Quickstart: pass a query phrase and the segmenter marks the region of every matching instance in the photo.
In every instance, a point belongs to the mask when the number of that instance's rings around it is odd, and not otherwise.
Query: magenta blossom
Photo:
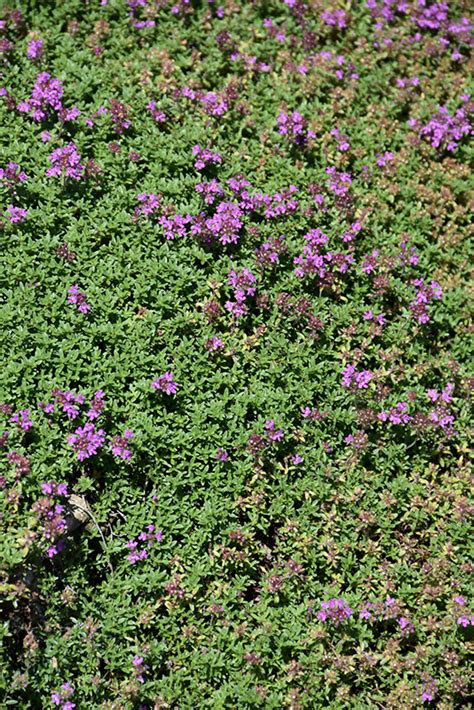
[[[67,436],[67,440],[72,446],[76,453],[78,461],[82,461],[91,457],[96,454],[103,445],[105,440],[105,431],[101,429],[97,430],[92,422],[88,422],[82,427],[78,427],[74,433]]]
[[[87,302],[87,297],[84,292],[80,292],[77,284],[75,284],[68,289],[68,299],[67,299],[69,303],[76,305],[78,311],[82,313],[86,313],[90,311],[91,307]]]
[[[14,224],[24,222],[28,214],[28,209],[18,207],[10,204],[6,211],[6,213],[9,219],[10,223]]]
[[[134,432],[126,428],[122,436],[117,436],[112,439],[111,446],[111,451],[115,458],[120,458],[124,460],[128,460],[131,458],[132,454],[128,446],[128,441],[134,437]]]
[[[167,371],[157,378],[151,383],[151,387],[164,393],[170,395],[175,395],[178,388],[178,384],[174,380],[172,372]]]

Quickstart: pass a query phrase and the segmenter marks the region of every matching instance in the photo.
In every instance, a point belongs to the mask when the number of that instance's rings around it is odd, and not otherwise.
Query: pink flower
[[[168,371],[157,378],[151,383],[151,387],[156,390],[159,390],[166,394],[171,395],[175,395],[177,391],[178,385],[174,380],[172,372]]]

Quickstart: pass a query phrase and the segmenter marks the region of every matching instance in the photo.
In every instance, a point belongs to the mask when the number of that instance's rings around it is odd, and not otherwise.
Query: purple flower
[[[237,204],[230,202],[221,202],[212,216],[204,220],[203,225],[197,220],[191,229],[192,233],[198,236],[202,236],[206,242],[211,242],[219,241],[222,245],[238,243],[240,237],[240,231],[243,225],[242,219],[243,213],[241,207]]]
[[[267,420],[264,426],[266,435],[269,442],[274,442],[283,440],[284,435],[284,429],[276,429],[276,425],[274,420]]]
[[[28,177],[24,171],[22,171],[19,165],[13,162],[9,162],[5,168],[0,168],[0,181],[4,183],[9,190],[13,190],[18,183],[22,183],[27,181]]]
[[[43,53],[44,41],[40,39],[36,40],[32,40],[28,45],[27,50],[27,55],[28,59],[35,61],[41,58]]]
[[[163,111],[158,109],[156,103],[153,101],[147,104],[147,108],[151,115],[154,120],[158,123],[164,123],[167,119],[167,115]]]
[[[353,610],[349,606],[345,600],[341,598],[334,598],[322,602],[320,610],[317,615],[318,619],[323,622],[329,622],[336,626],[345,621],[353,614]]]
[[[200,171],[204,170],[206,166],[211,165],[216,165],[222,163],[222,157],[219,153],[212,151],[208,148],[203,148],[199,145],[195,145],[192,149],[192,152],[196,159],[194,165],[196,169]]]
[[[54,705],[61,707],[61,710],[73,710],[76,708],[76,704],[70,701],[70,699],[74,693],[74,689],[72,685],[68,682],[61,685],[59,691],[54,691],[51,695],[51,700]]]
[[[321,13],[321,18],[324,23],[325,24],[331,27],[334,27],[338,29],[342,29],[346,27],[347,23],[347,15],[345,11],[340,9],[337,9],[333,11],[328,10]]]
[[[58,112],[62,110],[62,102],[63,88],[59,79],[51,78],[50,74],[46,72],[41,72],[37,77],[36,82],[33,88],[31,98],[27,100],[20,102],[17,107],[20,112],[29,113],[35,121],[43,121],[51,115],[51,110]]]
[[[134,432],[126,428],[122,436],[117,436],[112,439],[111,448],[112,453],[116,458],[120,458],[124,460],[128,460],[131,458],[132,454],[128,447],[128,443],[130,439],[134,437]]]
[[[86,313],[90,311],[91,307],[87,302],[87,297],[84,292],[80,292],[77,284],[73,284],[68,290],[69,295],[67,299],[69,303],[76,305],[78,311],[82,313]]]
[[[98,418],[103,410],[105,406],[104,400],[105,394],[101,389],[95,392],[93,400],[91,402],[89,411],[86,413],[86,417],[90,420],[94,420]]]
[[[423,324],[429,322],[430,318],[428,313],[427,306],[433,299],[441,299],[443,294],[442,288],[438,282],[433,279],[429,285],[424,282],[424,279],[415,279],[410,282],[417,290],[414,300],[410,303],[409,307],[413,317],[418,323]]]
[[[254,274],[246,267],[239,272],[233,270],[228,273],[228,282],[230,286],[234,288],[234,301],[226,301],[225,308],[237,318],[245,315],[248,311],[246,300],[251,297],[255,296],[256,290],[255,286],[256,278]]]
[[[52,393],[54,395],[56,403],[60,406],[63,412],[71,419],[75,419],[79,415],[79,410],[77,404],[82,405],[85,401],[85,396],[82,394],[75,394],[69,391],[63,391],[57,388],[55,388]],[[52,410],[50,405],[46,405],[41,408],[46,412],[51,414],[54,410],[54,406]]]
[[[156,530],[155,525],[150,524],[134,539],[130,540],[126,543],[126,547],[131,551],[127,557],[127,559],[131,564],[135,564],[146,559],[148,556],[148,548],[152,547],[156,542],[160,542],[163,536],[161,530]]]
[[[270,268],[274,267],[278,263],[280,255],[286,251],[287,251],[287,247],[285,243],[285,237],[281,235],[277,237],[271,237],[268,241],[263,243],[259,248],[255,250],[255,258],[258,265],[261,269]]]
[[[310,138],[315,138],[315,133],[307,128],[307,121],[298,111],[294,111],[291,113],[286,113],[282,110],[277,118],[278,131],[280,135],[286,136],[288,141],[298,146],[304,146]]]
[[[195,189],[202,197],[205,203],[209,205],[213,204],[217,197],[221,197],[225,194],[220,184],[215,178],[209,181],[202,183],[196,183]]]
[[[148,666],[144,664],[144,658],[136,654],[132,661],[133,668],[135,675],[136,680],[141,683],[144,683],[144,673],[148,670]]]
[[[140,204],[135,208],[134,213],[134,218],[137,219],[141,215],[148,216],[161,209],[160,196],[153,193],[142,193],[137,195],[137,199]]]
[[[78,427],[73,434],[67,435],[67,440],[73,447],[79,461],[82,461],[91,457],[96,454],[103,445],[105,440],[105,432],[101,429],[96,430],[94,425],[92,422],[88,422],[82,427]]]
[[[228,460],[229,459],[229,455],[227,451],[221,448],[217,449],[216,458],[219,461],[224,462]]]
[[[15,414],[10,418],[10,422],[18,424],[18,425],[22,430],[27,431],[33,427],[33,423],[30,417],[30,409],[24,409]]]
[[[81,158],[74,143],[70,142],[69,144],[63,147],[55,149],[49,156],[49,160],[51,163],[51,167],[47,169],[46,174],[49,177],[59,177],[63,176],[74,180],[81,180],[84,174],[85,166],[80,162]]]
[[[157,378],[151,383],[151,387],[156,390],[159,390],[166,394],[171,395],[175,395],[177,391],[178,385],[174,380],[172,372],[168,371]]]
[[[344,369],[342,373],[342,385],[348,388],[354,386],[359,389],[363,389],[367,388],[369,383],[373,377],[373,373],[367,370],[357,371],[354,365],[348,364]]]
[[[413,418],[407,413],[408,407],[408,402],[398,402],[394,407],[387,411],[383,410],[378,415],[378,420],[384,422],[388,421],[393,424],[408,424]]]
[[[159,218],[158,223],[163,227],[165,238],[168,240],[173,240],[178,237],[184,237],[187,233],[187,226],[191,219],[191,216],[184,216],[177,214],[168,216],[164,215]]]
[[[414,632],[415,628],[413,624],[410,620],[403,616],[398,619],[398,623],[401,630],[402,635],[408,635]]]
[[[327,184],[329,189],[338,197],[343,197],[348,193],[352,184],[352,178],[350,174],[345,172],[338,172],[335,167],[328,167],[325,172],[329,175]]]
[[[438,692],[438,682],[434,679],[427,675],[429,674],[424,674],[424,679],[421,698],[422,702],[430,702],[434,700]]]
[[[432,116],[431,120],[424,126],[420,129],[420,136],[426,137],[434,148],[443,148],[450,152],[454,152],[458,146],[460,140],[465,136],[472,135],[472,127],[469,115],[469,105],[458,108],[452,116],[445,106],[440,106],[438,112]],[[472,112],[472,103],[470,108]]]
[[[13,205],[9,205],[5,213],[9,216],[10,223],[14,224],[23,222],[27,218],[28,210],[23,208],[17,207]]]
[[[212,336],[205,342],[204,346],[208,352],[216,352],[224,349],[224,344],[222,340],[217,336]]]

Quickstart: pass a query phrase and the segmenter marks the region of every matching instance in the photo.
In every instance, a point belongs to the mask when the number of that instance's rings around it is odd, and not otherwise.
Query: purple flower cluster
[[[351,242],[355,239],[357,235],[362,229],[362,225],[360,221],[357,221],[352,223],[346,231],[340,237],[342,241],[346,243]]]
[[[14,190],[14,189],[18,183],[22,183],[27,181],[28,177],[26,173],[22,171],[19,165],[13,162],[9,162],[5,168],[0,168],[0,181],[10,190]]]
[[[376,323],[377,325],[382,326],[386,323],[386,318],[384,314],[382,313],[375,315],[372,310],[368,310],[363,313],[363,319],[367,321],[371,321]]]
[[[168,395],[175,395],[178,388],[178,384],[174,380],[173,374],[171,371],[167,371],[157,378],[151,383],[151,386],[154,390],[158,390]]]
[[[206,92],[198,91],[186,86],[175,91],[175,98],[182,97],[194,102],[198,102],[202,107],[205,113],[212,117],[219,118],[225,115],[231,106],[229,100],[232,96],[227,92],[218,92],[210,91]]]
[[[10,419],[10,423],[16,423],[22,431],[27,431],[33,427],[33,422],[30,417],[30,409],[24,409],[12,415]]]
[[[112,98],[110,101],[110,108],[109,113],[114,132],[120,135],[131,126],[131,122],[128,120],[129,110],[124,104]]]
[[[359,613],[360,619],[371,623],[389,621],[396,621],[403,636],[414,632],[414,624],[405,616],[403,616],[400,604],[392,597],[388,596],[385,601],[367,602],[361,608]]]
[[[242,210],[238,204],[223,201],[217,207],[214,213],[211,217],[202,220],[196,219],[191,228],[191,233],[202,238],[205,243],[212,243],[218,241],[223,245],[230,244],[235,244],[239,241],[241,231],[243,224],[242,220],[243,214]]]
[[[30,41],[27,48],[27,55],[28,59],[34,61],[38,60],[42,58],[44,45],[44,41],[40,39],[35,39]]]
[[[303,278],[309,275],[317,276],[321,282],[330,285],[334,279],[334,272],[346,273],[355,260],[352,253],[345,254],[331,251],[321,252],[321,247],[327,243],[330,239],[318,228],[309,231],[304,237],[306,243],[303,249],[302,255],[295,257],[293,261],[295,265],[294,273],[299,278]],[[352,239],[358,228],[358,223],[353,224],[350,231],[345,233],[346,240]]]
[[[19,103],[17,107],[20,112],[29,114],[37,122],[43,121],[53,116],[52,112],[56,112],[62,122],[75,120],[81,112],[75,107],[68,109],[64,108],[62,104],[63,88],[59,79],[53,78],[48,72],[43,72],[38,75],[30,98]]]
[[[257,264],[260,269],[273,268],[278,262],[281,254],[287,251],[287,246],[285,243],[285,238],[283,234],[277,237],[271,237],[258,248],[255,251],[255,259]]]
[[[328,416],[330,412],[321,412],[318,408],[306,406],[301,409],[301,414],[303,418],[309,419],[313,421],[318,421]]]
[[[13,205],[9,205],[5,212],[8,217],[11,224],[22,223],[26,218],[28,214],[28,210],[24,208],[18,207]]]
[[[391,151],[386,151],[382,154],[378,153],[376,157],[376,163],[379,168],[385,168],[394,162],[394,155]]]
[[[358,371],[355,365],[351,364],[347,364],[342,373],[342,385],[347,388],[366,389],[373,377],[373,373],[367,370]]]
[[[333,598],[329,600],[321,602],[320,609],[317,615],[318,620],[330,623],[336,626],[346,621],[353,613],[352,609],[343,598]]]
[[[455,417],[444,404],[440,403],[438,406],[429,412],[428,417],[433,426],[441,428],[448,437],[454,436],[455,432],[454,428]]]
[[[78,427],[75,432],[67,436],[67,441],[73,448],[79,461],[85,460],[95,455],[103,445],[105,440],[105,431],[102,429],[96,429],[92,422],[88,422],[82,427]]]
[[[7,454],[7,460],[15,466],[15,472],[17,476],[28,474],[31,470],[31,465],[29,459],[21,454],[14,450]]]
[[[78,311],[82,313],[86,313],[90,311],[91,307],[87,301],[87,297],[85,293],[80,291],[78,285],[74,283],[68,290],[68,302],[76,306]]]
[[[217,352],[223,350],[225,346],[221,338],[217,336],[212,336],[205,342],[204,346],[207,351],[211,353]]]
[[[419,261],[419,257],[414,247],[410,247],[407,241],[402,241],[400,245],[400,252],[398,257],[400,265],[404,267],[408,265],[417,265]]]
[[[426,394],[430,401],[434,402],[438,402],[451,403],[453,398],[452,396],[454,389],[454,383],[450,382],[446,386],[441,392],[433,388],[427,390]]]
[[[297,111],[289,113],[282,111],[277,118],[278,131],[280,135],[286,136],[289,142],[295,145],[300,146],[306,145],[310,139],[317,137],[314,131],[308,129],[308,124],[306,119]]]
[[[105,394],[102,390],[97,390],[94,394],[94,396],[90,404],[90,407],[86,415],[87,418],[92,421],[98,418],[101,414],[105,406],[104,400]]]
[[[266,18],[263,20],[263,24],[269,35],[271,37],[275,39],[279,42],[283,44],[286,39],[285,33],[279,29],[271,18]]]
[[[54,706],[59,706],[63,710],[73,710],[76,708],[76,704],[70,700],[74,693],[74,688],[69,682],[62,684],[59,690],[55,691],[51,694],[51,700]]]
[[[350,149],[350,145],[349,140],[347,135],[342,134],[340,130],[336,128],[333,128],[330,133],[336,140],[338,149],[341,152],[345,152]]]
[[[470,119],[470,115],[473,109],[473,103],[467,103],[466,105],[458,108],[452,116],[446,106],[440,106],[438,112],[434,114],[428,123],[420,129],[420,136],[426,137],[434,148],[445,149],[450,152],[454,152],[458,146],[460,140],[465,136],[472,135],[473,131]]]
[[[136,679],[140,684],[145,682],[144,676],[147,670],[148,670],[148,666],[144,662],[144,656],[135,655],[132,661],[133,670]]]
[[[346,196],[350,189],[352,184],[352,177],[349,173],[337,171],[335,167],[326,167],[326,173],[329,177],[327,181],[327,186],[329,190],[333,192],[336,196],[341,197]]]
[[[159,217],[158,222],[163,229],[164,236],[169,242],[177,238],[182,238],[187,235],[188,225],[192,219],[189,215],[185,216],[178,214],[172,214],[166,215],[166,214]]]
[[[393,407],[389,411],[382,410],[378,415],[379,421],[384,422],[389,422],[393,424],[407,424],[412,421],[413,417],[408,414],[408,402],[399,402]]]
[[[353,434],[347,435],[344,440],[346,444],[350,444],[354,450],[358,450],[365,449],[368,443],[368,435],[364,432],[360,431]]]
[[[347,19],[348,21],[347,13],[343,10],[337,9],[335,10],[326,10],[321,13],[321,18],[324,23],[329,26],[338,29],[344,29],[347,25]]]
[[[71,142],[65,146],[55,149],[49,156],[51,167],[46,170],[47,177],[60,177],[69,178],[75,180],[81,180],[84,175],[85,167],[81,162],[81,157],[77,150],[75,143]]]
[[[232,270],[228,275],[228,283],[235,290],[233,295],[235,300],[226,302],[225,307],[229,312],[237,318],[242,317],[248,313],[248,307],[246,303],[248,298],[255,296],[256,290],[255,286],[256,278],[249,268],[245,267],[239,272]]]
[[[68,496],[68,489],[67,484],[59,484],[55,482],[45,482],[40,485],[44,496],[36,501],[32,506],[32,510],[37,516],[38,523],[42,525],[42,536],[48,545],[47,552],[48,557],[52,558],[64,549],[65,543],[60,537],[67,527],[66,521],[64,517],[65,508],[63,504],[55,501],[56,496],[63,498]]]
[[[134,212],[134,216],[135,220],[139,218],[140,215],[147,217],[162,209],[161,208],[161,197],[153,193],[140,193],[137,197],[137,199],[140,204],[135,208]]]
[[[204,201],[207,205],[211,205],[215,202],[216,198],[222,197],[224,195],[224,191],[219,182],[215,179],[205,182],[196,184],[195,189],[201,196]]]
[[[195,145],[192,149],[192,153],[196,159],[194,165],[195,168],[200,171],[204,170],[207,166],[212,165],[219,165],[222,161],[222,156],[218,153],[213,151],[208,148],[203,148],[199,145]]]
[[[155,525],[149,524],[136,538],[128,541],[126,546],[131,552],[128,554],[127,559],[131,564],[136,564],[137,562],[145,560],[149,555],[148,549],[158,542],[162,540],[162,531],[156,530]]]
[[[79,408],[75,405],[81,405],[85,403],[85,396],[82,394],[76,394],[70,391],[65,391],[55,388],[52,392],[56,403],[60,408],[64,414],[66,414],[69,419],[75,419],[79,414]],[[47,414],[53,413],[55,408],[55,404],[49,403],[50,404],[39,403],[39,407]]]
[[[267,420],[264,425],[264,430],[262,434],[252,433],[249,438],[247,445],[247,449],[253,457],[257,457],[260,453],[262,451],[281,441],[284,437],[284,430],[281,428],[277,429],[276,424],[274,420]]]
[[[50,415],[54,414],[57,408],[71,420],[75,420],[81,415],[87,420],[84,426],[77,427],[75,431],[67,436],[67,441],[73,448],[80,462],[93,456],[103,447],[106,435],[104,429],[96,429],[94,422],[103,414],[105,393],[101,390],[97,390],[87,405],[86,397],[82,394],[56,388],[52,391],[54,402],[45,403],[39,402],[38,406],[45,414]],[[110,450],[115,457],[127,460],[131,458],[131,453],[128,447],[128,442],[135,435],[130,429],[126,428],[122,436],[115,436],[110,438]],[[85,406],[82,412],[80,407]],[[50,424],[54,423],[50,419]]]
[[[422,703],[428,702],[432,702],[436,697],[438,693],[438,682],[433,678],[426,675],[422,686],[421,699]]]
[[[415,6],[416,8],[411,20],[420,28],[434,30],[440,29],[447,20],[449,5],[445,2],[436,2],[428,5],[426,0],[418,0]]]
[[[117,436],[113,437],[111,444],[111,450],[114,457],[125,460],[129,460],[133,454],[128,447],[130,439],[134,438],[134,432],[126,428],[122,436]]]
[[[152,101],[147,104],[147,108],[151,115],[154,121],[161,124],[166,122],[168,117],[164,111],[158,109],[156,102]]]
[[[411,302],[409,307],[413,318],[420,324],[426,324],[430,319],[427,306],[434,299],[441,299],[443,294],[440,284],[433,279],[429,285],[425,283],[424,279],[420,278],[411,281],[411,283],[417,290],[415,297]]]

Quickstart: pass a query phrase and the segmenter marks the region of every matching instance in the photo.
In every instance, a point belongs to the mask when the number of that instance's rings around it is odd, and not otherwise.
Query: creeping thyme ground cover
[[[471,28],[468,2],[283,0],[64,0],[10,0],[0,14],[0,199],[2,358],[0,422],[0,597],[2,646],[1,707],[27,708],[463,708],[470,704],[469,657],[473,626],[469,448],[470,332],[468,289],[470,238]]]

